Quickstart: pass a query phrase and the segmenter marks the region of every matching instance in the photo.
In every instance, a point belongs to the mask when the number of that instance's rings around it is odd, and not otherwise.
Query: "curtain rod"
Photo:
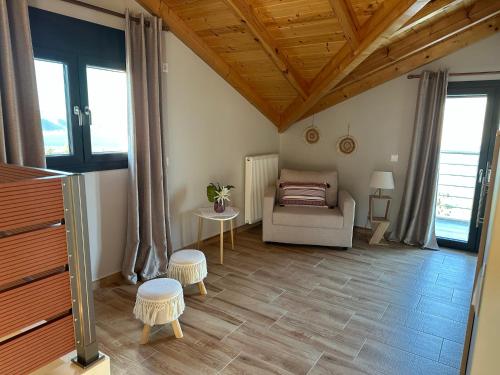
[[[500,74],[500,71],[483,71],[481,72],[464,72],[450,73],[449,76],[462,76],[481,75],[491,75]],[[413,79],[420,78],[422,74],[411,74],[406,77],[409,79]]]
[[[116,17],[125,19],[125,14],[105,8],[78,0],[61,0],[61,1],[89,9]],[[129,18],[135,22],[140,22],[140,18],[131,16]],[[169,31],[168,27],[164,25],[162,29],[164,31]],[[145,24],[149,26],[149,22],[145,22],[147,23]]]

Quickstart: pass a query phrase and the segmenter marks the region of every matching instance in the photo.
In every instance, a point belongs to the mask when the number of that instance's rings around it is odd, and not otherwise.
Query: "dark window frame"
[[[46,156],[48,168],[74,172],[85,172],[128,168],[128,153],[116,153],[92,154],[91,149],[90,127],[88,116],[83,116],[83,125],[79,127],[78,118],[73,112],[73,107],[78,106],[82,111],[88,104],[88,98],[86,74],[86,66],[94,66],[100,68],[125,71],[125,36],[123,31],[31,7],[29,9],[34,55],[35,59],[65,63],[67,86],[67,115],[72,155],[62,155]]]
[[[485,164],[487,159],[491,159],[493,152],[497,129],[500,122],[500,80],[482,80],[480,81],[456,81],[448,83],[447,97],[457,97],[473,95],[488,95],[488,101],[485,115],[480,158],[478,163],[479,167]],[[471,223],[467,242],[441,237],[436,238],[439,246],[475,252],[478,251],[481,234],[482,225],[478,228],[475,227],[474,221],[478,213],[478,207],[476,203],[480,193],[480,188],[476,186],[473,209],[471,213]]]

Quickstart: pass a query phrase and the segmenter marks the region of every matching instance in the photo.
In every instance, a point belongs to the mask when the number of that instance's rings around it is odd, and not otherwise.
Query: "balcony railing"
[[[445,227],[444,223],[448,223],[456,228],[461,227],[463,232],[462,237],[468,232],[472,211],[474,195],[476,186],[477,170],[479,159],[479,153],[475,152],[455,151],[441,151],[440,156],[439,172],[438,193],[437,199],[436,214],[439,223],[438,234]]]
[[[441,151],[440,155],[439,176],[437,206],[437,217],[462,221],[470,221],[476,183],[477,169],[479,158],[479,153],[475,152],[453,151]]]

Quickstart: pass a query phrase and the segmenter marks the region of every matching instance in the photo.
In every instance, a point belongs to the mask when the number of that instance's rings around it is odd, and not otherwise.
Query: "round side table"
[[[197,217],[198,215],[198,235],[197,248],[200,249],[203,226],[203,219],[219,221],[220,223],[220,264],[223,264],[223,254],[224,250],[223,246],[224,236],[224,222],[229,221],[230,223],[230,227],[231,243],[233,251],[234,249],[234,245],[233,220],[238,216],[240,211],[234,207],[226,207],[225,211],[221,213],[218,213],[214,211],[213,207],[204,207],[200,208],[194,212]]]

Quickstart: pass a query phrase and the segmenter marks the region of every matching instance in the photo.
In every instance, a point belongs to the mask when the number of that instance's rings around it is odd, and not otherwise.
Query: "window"
[[[35,66],[42,122],[42,127],[45,146],[45,153],[47,156],[68,155],[72,154],[69,124],[68,113],[68,107],[69,109],[66,71],[67,67],[62,63],[58,62],[35,59]]]
[[[127,168],[128,135],[127,108],[127,85],[125,69],[125,53],[124,32],[114,29],[30,7],[30,20],[35,58],[35,68],[47,165],[50,168],[76,172],[123,168]]]
[[[91,146],[92,152],[97,154],[116,153],[126,153],[128,148],[128,136],[127,127],[122,126],[127,123],[127,85],[125,72],[121,71],[100,68],[98,67],[87,66],[87,87],[89,103],[91,121]]]

